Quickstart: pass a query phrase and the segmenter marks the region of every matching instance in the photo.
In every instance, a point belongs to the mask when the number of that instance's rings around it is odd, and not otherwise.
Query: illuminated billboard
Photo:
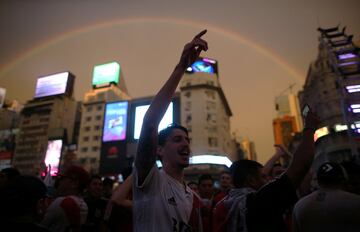
[[[200,58],[194,62],[191,66],[187,68],[186,72],[189,73],[193,73],[202,72],[206,73],[217,74],[218,70],[217,69],[217,61],[209,58]]]
[[[126,102],[118,102],[110,103],[106,104],[104,122],[103,132],[103,136],[102,141],[104,142],[125,140],[126,138],[127,117],[128,113],[128,102],[124,101]]]
[[[45,157],[45,161],[44,161],[47,167],[50,165],[50,172],[51,176],[56,176],[59,172],[59,168],[61,155],[63,143],[64,142],[60,139],[56,140],[49,140]]]
[[[95,66],[93,70],[93,75],[92,84],[94,88],[104,87],[105,86],[109,86],[111,82],[112,83],[118,84],[119,83],[120,71],[120,64],[116,62],[113,62],[109,63]]]
[[[133,137],[135,139],[139,139],[144,117],[150,105],[148,103],[147,105],[144,105],[136,106],[135,111],[134,132]],[[171,102],[168,107],[165,114],[160,123],[158,129],[159,131],[165,128],[169,125],[173,123],[173,102]]]
[[[64,73],[59,73],[46,76],[38,78],[37,81],[35,93],[35,98],[39,98],[44,97],[56,95],[65,94],[69,88],[67,87],[70,85],[69,81],[70,73],[68,72],[62,72]]]

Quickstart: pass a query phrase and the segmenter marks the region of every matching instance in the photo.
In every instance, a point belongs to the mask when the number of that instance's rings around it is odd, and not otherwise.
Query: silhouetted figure
[[[87,171],[86,171],[81,167],[73,165],[68,168],[64,173],[59,175],[60,179],[58,181],[56,188],[56,192],[58,196],[50,205],[46,211],[42,224],[48,228],[52,231],[58,232],[69,231],[81,231],[81,227],[86,221],[88,210],[88,208],[82,196],[84,190],[88,184],[90,176]]]
[[[348,175],[342,165],[336,163],[328,162],[321,165],[317,173],[318,182],[320,189],[301,199],[295,206],[293,213],[293,227],[295,232],[308,232],[323,231],[330,232],[335,231],[350,232],[360,231],[360,196],[355,194],[344,191],[348,179]]]
[[[218,203],[214,211],[213,226],[213,231],[272,231],[276,232],[287,231],[287,227],[283,218],[283,214],[297,201],[296,187],[299,186],[303,178],[307,173],[311,166],[314,155],[314,143],[313,136],[319,122],[317,116],[310,111],[305,118],[305,127],[302,137],[302,141],[294,154],[293,159],[288,169],[278,178],[271,182],[267,183],[267,177],[262,171],[263,166],[256,161],[246,160],[235,161],[230,168],[232,175],[234,187],[226,198],[222,201]]]
[[[50,231],[40,224],[39,223],[43,216],[44,210],[46,207],[45,202],[47,189],[44,183],[36,177],[30,176],[18,176],[9,182],[4,189],[4,193],[0,201],[1,221],[2,221],[0,229],[2,231],[24,231],[45,232]]]

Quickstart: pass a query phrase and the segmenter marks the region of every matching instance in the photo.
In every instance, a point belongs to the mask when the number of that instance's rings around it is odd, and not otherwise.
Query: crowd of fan
[[[255,161],[247,160],[236,161],[229,170],[222,171],[217,181],[211,174],[202,174],[197,181],[188,181],[187,185],[200,200],[202,231],[206,232],[231,231],[246,231],[251,229],[239,228],[238,224],[235,229],[230,226],[234,219],[239,219],[242,212],[241,206],[249,210],[257,204],[262,204],[263,209],[245,218],[249,225],[263,214],[276,224],[279,218],[272,218],[271,211],[266,211],[265,207],[272,207],[283,211],[281,220],[284,227],[279,231],[320,231],[324,228],[328,231],[360,231],[360,166],[353,162],[345,162],[341,164],[331,162],[327,162],[320,166],[316,174],[309,172],[310,178],[305,178],[303,184],[299,186],[296,197],[285,193],[264,191],[266,184],[280,178],[285,169],[280,162],[280,158],[287,158],[288,153],[278,147],[276,154],[263,166]],[[22,175],[14,168],[2,169],[0,177],[2,231],[103,231],[122,231],[126,232],[133,231],[132,174],[121,183],[96,175],[90,176],[82,167],[72,166],[56,178],[54,195],[49,194],[52,190],[51,186],[46,186],[41,178],[33,176]],[[279,197],[284,202],[292,202],[285,210],[280,206],[273,206],[271,201],[278,202]],[[253,200],[252,206],[248,204],[241,204],[241,200]],[[238,198],[242,194],[252,196],[247,198]],[[241,224],[246,227],[246,222]],[[268,231],[273,231],[270,227]]]

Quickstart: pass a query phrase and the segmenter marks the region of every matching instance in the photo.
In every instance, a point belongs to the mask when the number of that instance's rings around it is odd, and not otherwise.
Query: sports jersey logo
[[[168,199],[168,203],[174,206],[177,206],[177,204],[174,197],[172,197]]]

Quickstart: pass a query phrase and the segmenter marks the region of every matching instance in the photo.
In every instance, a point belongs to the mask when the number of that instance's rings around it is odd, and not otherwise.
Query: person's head
[[[213,183],[213,178],[208,174],[204,174],[200,176],[199,179],[198,183],[199,193],[202,198],[205,198],[210,199],[212,196],[214,192]]]
[[[92,197],[95,198],[100,198],[102,194],[102,192],[103,184],[100,176],[98,175],[95,175],[91,176],[87,189],[88,194]]]
[[[230,171],[232,175],[233,185],[234,183],[235,188],[249,187],[254,189],[257,190],[265,184],[267,179],[266,178],[262,172],[262,170],[263,166],[259,163],[255,161],[251,160],[241,160],[233,162],[233,163],[230,168]]]
[[[192,181],[187,184],[195,193],[199,194],[198,185],[199,184],[193,181]]]
[[[71,165],[73,166],[68,167],[63,174],[58,174],[59,179],[56,188],[57,193],[59,196],[76,195],[82,194],[84,190],[87,186],[89,182],[90,178],[89,174],[86,170],[79,166]]]
[[[157,153],[164,166],[176,168],[184,168],[189,166],[190,151],[190,147],[188,133],[187,129],[184,127],[176,124],[172,124],[159,132],[158,137],[158,148]]]
[[[228,171],[223,171],[220,176],[220,186],[222,191],[226,191],[232,187],[232,182],[231,173]]]
[[[114,180],[108,177],[105,177],[103,180],[103,193],[104,197],[109,198],[111,197],[113,191],[114,181]]]
[[[320,166],[317,172],[317,180],[320,187],[333,188],[340,188],[344,187],[346,180],[348,179],[346,171],[340,164],[333,162],[326,162]]]
[[[1,200],[2,209],[0,210],[6,213],[5,217],[9,218],[9,220],[15,220],[20,217],[26,216],[32,219],[32,221],[40,220],[43,215],[45,207],[45,201],[47,189],[45,185],[41,180],[36,177],[32,176],[18,176],[7,185],[4,190],[4,193]]]
[[[5,187],[7,184],[8,183],[17,177],[20,176],[20,172],[17,169],[13,168],[9,167],[11,168],[6,168],[1,170],[0,175],[0,189]]]

